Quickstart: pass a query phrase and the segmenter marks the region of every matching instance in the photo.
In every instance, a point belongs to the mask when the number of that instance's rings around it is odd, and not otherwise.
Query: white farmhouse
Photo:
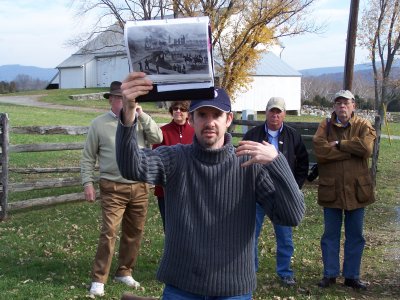
[[[246,110],[255,111],[265,111],[268,100],[272,97],[284,97],[286,104],[287,111],[293,111],[300,112],[301,104],[301,73],[295,70],[283,61],[272,52],[267,52],[262,57],[252,77],[253,81],[251,82],[250,87],[245,93],[237,93],[235,100],[232,106],[232,111],[241,111]]]

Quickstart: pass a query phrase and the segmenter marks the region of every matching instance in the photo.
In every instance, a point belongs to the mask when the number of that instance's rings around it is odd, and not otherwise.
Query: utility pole
[[[359,5],[359,0],[351,0],[348,26],[346,46],[345,62],[344,71],[344,77],[343,88],[351,91],[352,89],[353,78],[354,68],[354,63],[355,51],[357,35],[357,28]]]
[[[344,76],[343,88],[347,90],[352,90],[354,68],[355,46],[356,46],[357,32],[358,15],[359,7],[359,0],[351,0],[350,9],[348,28],[347,34],[346,49],[345,59]],[[371,173],[375,186],[376,182],[377,166],[380,146],[381,126],[381,119],[378,114],[375,118],[375,126],[377,137],[375,141],[371,165]]]

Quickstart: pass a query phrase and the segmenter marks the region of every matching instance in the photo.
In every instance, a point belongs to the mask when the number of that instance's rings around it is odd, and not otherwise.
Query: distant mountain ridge
[[[0,66],[0,81],[4,81],[9,82],[13,81],[18,75],[27,75],[35,79],[39,79],[43,81],[49,81],[57,74],[58,70],[53,68],[43,68],[31,66],[26,66],[15,64],[13,65],[4,65]]]
[[[332,67],[316,68],[299,70],[300,73],[304,76],[313,76],[317,77],[323,75],[336,74],[340,74],[344,73],[344,66],[338,66],[336,67]],[[354,65],[354,72],[361,72],[363,73],[367,71],[368,72],[372,72],[372,63],[366,63],[362,64],[358,64]],[[395,61],[394,60],[392,67],[393,68],[400,68],[400,61],[399,59]]]
[[[335,67],[331,67],[319,68],[307,69],[299,70],[300,73],[304,76],[320,76],[326,74],[343,73],[344,71],[344,66],[339,66]],[[354,66],[354,72],[356,72],[368,70],[372,70],[372,64],[370,63],[366,63],[364,64],[358,64]]]
[[[26,66],[15,64],[13,65],[4,65],[0,66],[0,81],[4,81],[9,82],[13,81],[18,75],[27,75],[35,79],[39,79],[45,81],[49,81],[57,74],[58,70],[54,68],[43,68],[31,66]],[[334,80],[342,80],[343,76],[344,68],[343,66],[333,67],[317,68],[298,70],[304,77],[308,77],[312,76],[316,77],[323,76],[328,77]],[[372,77],[372,67],[371,63],[365,63],[363,64],[358,64],[354,66],[354,72],[363,74],[363,77]],[[400,68],[400,60],[398,60],[393,63],[393,69]]]

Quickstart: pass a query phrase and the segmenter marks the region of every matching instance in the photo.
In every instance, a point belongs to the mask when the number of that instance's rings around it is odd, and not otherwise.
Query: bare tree
[[[15,78],[10,84],[10,88],[14,88],[18,91],[29,90],[39,90],[43,89],[47,86],[48,82],[44,80],[41,80],[37,78],[34,78],[28,75],[24,74],[18,74]]]
[[[94,14],[96,15],[96,20],[94,24],[91,24],[91,27],[89,31],[68,41],[68,44],[75,46],[82,47],[104,32],[123,32],[126,21],[133,20],[147,20],[159,18],[162,19],[173,11],[172,0],[70,0],[72,7],[74,7],[76,11],[76,17],[79,19]],[[115,45],[107,45],[111,47]]]
[[[366,100],[373,99],[374,99],[374,85],[372,81],[368,78],[362,73],[355,73],[354,75],[352,91],[353,91],[354,95],[358,95],[361,98]]]
[[[390,99],[388,91],[394,89],[396,82],[391,80],[391,70],[395,57],[399,54],[400,40],[400,0],[369,0],[369,6],[363,10],[361,31],[359,36],[360,44],[369,50],[374,74],[375,100],[375,106],[383,118],[384,111],[382,105],[387,103]]]
[[[202,12],[210,17],[213,31],[213,48],[215,52],[217,74],[221,76],[220,84],[233,96],[238,91],[247,89],[251,79],[250,75],[253,71],[262,54],[270,46],[279,43],[279,37],[295,35],[318,30],[312,21],[306,21],[306,14],[314,0],[283,0],[279,1],[269,0],[237,0],[199,1],[191,1],[191,6],[178,5],[181,15],[195,15],[196,10]]]
[[[301,84],[302,96],[302,101],[307,100],[309,101],[318,96],[326,98],[327,100],[331,100],[335,92],[341,88],[341,84],[338,80],[334,80],[326,75],[322,75],[317,77],[312,76],[304,77]]]
[[[110,24],[110,19],[122,29],[127,20],[163,18],[167,15],[186,17],[191,16],[209,16],[211,23],[216,73],[220,78],[220,83],[232,97],[237,91],[247,89],[251,74],[260,58],[261,54],[267,50],[269,46],[279,43],[279,37],[290,36],[311,32],[317,32],[321,29],[314,24],[313,20],[306,20],[314,0],[180,0],[72,0],[81,16],[94,12],[99,12],[99,17],[94,29],[87,37],[86,42],[94,38],[98,33],[103,32],[107,29],[103,24]]]

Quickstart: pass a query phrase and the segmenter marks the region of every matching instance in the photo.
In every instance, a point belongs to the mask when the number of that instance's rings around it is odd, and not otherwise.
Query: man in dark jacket
[[[250,140],[258,142],[266,141],[274,145],[276,149],[283,153],[287,160],[297,183],[300,189],[302,187],[307,176],[309,164],[307,151],[300,134],[294,129],[283,123],[286,115],[286,108],[284,99],[280,97],[272,97],[269,101],[266,108],[266,122],[248,131],[242,140]],[[294,249],[292,237],[292,228],[288,226],[274,225],[277,246],[276,263],[276,271],[283,284],[287,286],[293,286],[295,283],[293,272],[290,265]],[[256,204],[256,227],[255,250],[255,259],[256,271],[258,268],[258,238],[260,234],[265,215],[265,213],[261,206]]]

